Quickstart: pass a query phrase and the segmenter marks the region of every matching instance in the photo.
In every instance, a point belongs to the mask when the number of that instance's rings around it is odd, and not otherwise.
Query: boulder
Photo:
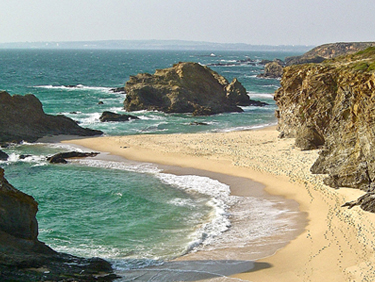
[[[11,142],[20,142],[22,141],[33,142],[42,137],[49,135],[69,135],[88,136],[101,135],[102,131],[93,130],[81,127],[73,120],[67,117],[60,115],[56,116],[45,114],[43,110],[41,102],[33,95],[28,94],[24,96],[16,95],[12,96],[4,91],[0,91],[0,143]]]
[[[107,262],[98,258],[81,258],[57,252],[38,240],[38,223],[36,219],[36,214],[38,210],[38,205],[34,198],[14,188],[4,177],[4,170],[0,167],[0,275],[1,281],[112,281],[118,276],[112,274],[112,266]],[[98,275],[102,277],[98,280],[96,280]]]
[[[99,119],[100,119],[101,122],[109,122],[114,121],[119,122],[128,121],[134,119],[140,119],[136,116],[124,114],[119,114],[107,111],[104,111]]]
[[[100,153],[94,152],[82,152],[73,151],[69,152],[65,152],[56,154],[47,158],[47,162],[48,161],[51,163],[63,163],[63,164],[67,163],[66,159],[73,158],[77,158],[94,157],[98,155]]]
[[[154,75],[145,73],[130,77],[130,80],[126,83],[125,88],[127,95],[123,105],[127,111],[150,110],[156,110],[168,113],[193,113],[193,115],[209,115],[227,112],[243,112],[239,104],[251,105],[251,101],[241,84],[235,79],[230,85],[225,78],[207,67],[196,63],[187,62],[175,64],[172,68],[157,70]]]
[[[314,126],[310,125],[302,125],[298,130],[297,134],[296,135],[295,145],[303,150],[308,150],[317,149],[323,145],[324,145],[324,139],[322,135],[318,132]]]
[[[282,61],[278,60],[276,61],[275,59],[275,61],[265,64],[264,73],[257,75],[257,77],[262,78],[281,78],[283,73],[283,65]]]

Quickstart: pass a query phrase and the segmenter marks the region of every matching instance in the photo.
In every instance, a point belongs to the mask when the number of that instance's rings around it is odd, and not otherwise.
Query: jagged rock
[[[345,203],[342,207],[347,207],[350,209],[354,207],[355,206],[359,205],[363,210],[375,213],[375,192],[369,192],[357,199],[357,200]]]
[[[268,105],[267,103],[253,100],[249,99],[249,97],[246,90],[240,82],[235,78],[232,82],[225,87],[227,99],[231,101],[235,104],[239,106],[251,106],[249,105],[256,106],[263,106]]]
[[[230,85],[225,78],[208,68],[199,64],[198,63],[177,63],[171,68],[156,71],[154,75],[145,73],[130,77],[130,80],[126,83],[125,88],[127,95],[123,105],[127,111],[148,110],[156,110],[171,113],[193,113],[193,115],[210,115],[225,112],[240,112],[244,111],[237,105],[242,104],[251,104],[250,98],[242,89],[238,88],[240,84],[236,79]]]
[[[262,78],[281,78],[283,73],[283,69],[284,63],[280,60],[275,60],[266,64],[265,63],[264,73],[257,75],[257,77]]]
[[[14,188],[4,177],[4,170],[0,167],[0,278],[1,281],[113,281],[117,276],[112,274],[112,268],[110,264],[102,259],[96,258],[87,259],[56,252],[42,242],[38,241],[38,224],[36,218],[36,214],[38,210],[38,204],[32,197]]]
[[[94,157],[96,156],[100,153],[94,152],[82,152],[73,151],[69,152],[65,152],[56,154],[47,158],[47,162],[48,161],[51,163],[63,163],[63,164],[67,163],[66,159],[71,158],[75,158]]]
[[[112,112],[106,111],[104,112],[103,112],[100,118],[99,118],[101,122],[119,121],[128,121],[134,119],[140,119],[136,116],[124,114],[117,114]]]
[[[316,134],[323,137],[325,144],[317,160],[311,168],[312,173],[329,174],[324,183],[333,187],[351,187],[371,192],[374,188],[375,174],[375,75],[375,47],[353,54],[328,60],[321,64],[296,65],[285,68],[280,88],[276,91],[274,98],[278,107],[278,130],[286,137],[296,137],[298,141],[305,138],[302,128],[308,126],[313,126]]]
[[[101,135],[102,131],[92,130],[78,126],[76,122],[69,118],[61,115],[55,116],[49,115],[44,113],[41,102],[34,96],[29,94],[24,96],[16,95],[12,96],[4,91],[0,91],[0,143],[9,142],[19,142],[24,141],[33,142],[42,137],[49,135],[58,135],[62,134],[67,135],[92,136],[97,135]]]
[[[0,160],[5,161],[7,160],[9,156],[4,152],[0,150]]]

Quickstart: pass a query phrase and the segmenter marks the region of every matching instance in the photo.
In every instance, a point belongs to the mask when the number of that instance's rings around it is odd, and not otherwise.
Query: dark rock
[[[202,122],[191,122],[190,125],[201,125],[206,126],[209,124]]]
[[[0,160],[5,161],[7,160],[9,156],[4,152],[0,150]]]
[[[118,93],[127,93],[125,91],[125,87],[117,87],[119,88],[114,88],[110,89],[111,92]]]
[[[92,130],[78,126],[76,122],[69,118],[61,115],[55,116],[45,114],[43,110],[42,105],[38,99],[33,95],[28,95],[22,96],[18,95],[10,96],[7,92],[3,91],[0,94],[0,143],[9,142],[15,142],[17,143],[23,141],[33,142],[42,137],[49,135],[71,135],[88,136],[101,135],[102,131]]]
[[[51,163],[61,163],[65,164],[67,163],[66,159],[71,158],[75,158],[94,157],[96,156],[100,153],[94,152],[82,152],[73,151],[69,152],[65,152],[56,154],[47,158],[47,162],[48,161]]]
[[[156,71],[154,75],[146,74],[139,74],[136,76],[132,76],[125,86],[127,95],[124,104],[126,111],[149,110],[156,110],[171,113],[193,113],[193,115],[210,115],[225,112],[240,112],[244,111],[237,104],[249,104],[250,99],[248,95],[243,96],[243,89],[236,88],[240,83],[236,80],[232,82],[231,87],[226,79],[217,73],[206,67],[196,63],[179,63],[170,68]],[[230,94],[226,89],[230,89]],[[235,97],[235,95],[240,95],[240,97]]]
[[[99,118],[101,122],[105,122],[116,121],[118,122],[127,121],[134,119],[140,119],[136,116],[124,114],[117,114],[112,112],[106,111],[104,112],[103,112],[100,118]]]
[[[38,208],[37,202],[30,196],[14,188],[4,177],[4,170],[0,167],[0,274],[0,281],[113,281],[116,277],[113,273],[111,265],[107,262],[101,259],[97,258],[86,259],[56,252],[46,245],[38,240],[38,224],[36,219],[36,215]]]
[[[23,160],[33,155],[27,154],[23,154],[18,157],[20,158],[18,159]]]
[[[354,207],[355,206],[359,205],[363,210],[375,213],[375,192],[369,192],[357,199],[357,200],[345,203],[342,207],[347,207],[350,209]]]
[[[100,101],[99,100],[98,105],[103,105],[105,103],[102,101]]]

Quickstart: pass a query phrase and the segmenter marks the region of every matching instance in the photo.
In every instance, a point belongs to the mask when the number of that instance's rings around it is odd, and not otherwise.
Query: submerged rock
[[[235,79],[231,84],[222,76],[208,68],[199,64],[187,62],[175,64],[172,68],[157,70],[154,75],[145,73],[132,76],[125,86],[127,95],[123,105],[127,111],[148,110],[156,110],[168,113],[193,113],[193,115],[209,115],[227,112],[243,112],[239,105],[259,105],[250,99],[242,85]]]
[[[100,118],[99,118],[101,122],[105,122],[118,121],[116,122],[128,121],[134,119],[140,119],[136,116],[124,114],[119,114],[107,111],[106,111],[104,112],[103,112]]]
[[[328,60],[321,64],[297,65],[285,68],[280,88],[276,92],[274,97],[278,106],[278,110],[276,114],[278,118],[278,129],[286,137],[295,137],[299,144],[310,143],[310,137],[315,144],[311,149],[325,143],[318,158],[310,170],[314,173],[329,175],[324,181],[325,184],[336,188],[341,187],[351,187],[371,192],[375,190],[375,79],[375,46],[362,51],[353,54]],[[306,132],[305,128],[310,128],[310,132]],[[309,145],[300,145],[306,149]]]
[[[112,268],[109,263],[99,258],[90,258],[92,259],[81,258],[57,252],[38,240],[38,223],[36,219],[36,214],[38,210],[38,205],[34,198],[14,188],[4,177],[4,170],[0,167],[0,274],[0,281],[113,281],[117,276],[112,273]]]
[[[42,137],[49,135],[71,135],[88,136],[101,135],[102,131],[93,130],[81,127],[73,120],[67,117],[60,115],[56,116],[45,114],[41,102],[33,95],[28,94],[24,96],[16,95],[12,96],[4,91],[0,91],[0,143],[9,142],[20,142],[22,141],[33,142]]]

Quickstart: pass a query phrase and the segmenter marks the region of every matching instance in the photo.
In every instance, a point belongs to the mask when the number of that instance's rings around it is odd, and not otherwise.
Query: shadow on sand
[[[250,261],[232,260],[203,260],[201,261],[176,261],[166,262],[161,265],[132,270],[123,271],[115,273],[123,277],[115,281],[121,282],[134,281],[152,281],[165,282],[188,281],[213,281],[217,282],[232,281],[242,281],[236,278],[231,278],[227,276],[245,272],[251,272],[272,267],[270,264]]]

